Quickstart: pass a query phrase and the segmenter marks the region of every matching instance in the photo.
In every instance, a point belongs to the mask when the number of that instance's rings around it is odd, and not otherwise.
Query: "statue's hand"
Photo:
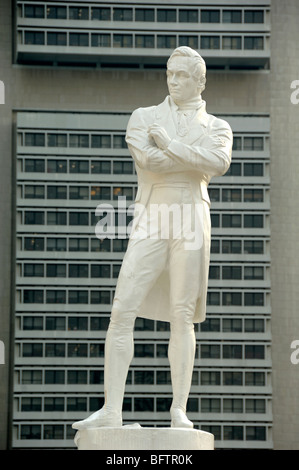
[[[165,129],[157,124],[154,124],[149,127],[148,131],[149,135],[153,138],[156,144],[160,149],[165,150],[168,146],[170,144],[171,140],[167,133]]]

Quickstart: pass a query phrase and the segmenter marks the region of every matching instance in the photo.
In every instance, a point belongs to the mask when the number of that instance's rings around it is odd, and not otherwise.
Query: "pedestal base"
[[[214,450],[214,436],[210,433],[193,429],[173,428],[143,428],[138,425],[126,426],[116,428],[108,427],[84,429],[77,432],[74,439],[77,446],[78,450]]]

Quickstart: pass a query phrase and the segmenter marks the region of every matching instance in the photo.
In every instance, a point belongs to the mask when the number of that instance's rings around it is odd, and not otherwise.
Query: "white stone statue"
[[[211,177],[223,175],[231,164],[232,132],[228,123],[207,113],[206,105],[201,96],[206,84],[206,66],[201,56],[190,47],[180,47],[174,50],[167,63],[167,80],[169,95],[160,105],[135,110],[128,123],[126,141],[136,165],[138,185],[133,226],[117,284],[105,346],[105,362],[104,379],[105,405],[86,419],[74,423],[72,427],[79,430],[94,427],[122,427],[122,407],[127,374],[133,355],[133,333],[136,316],[170,322],[170,337],[168,355],[170,364],[173,398],[171,409],[171,427],[193,428],[193,423],[186,417],[186,406],[191,384],[196,344],[193,324],[205,320],[210,248],[210,202],[207,189]]]

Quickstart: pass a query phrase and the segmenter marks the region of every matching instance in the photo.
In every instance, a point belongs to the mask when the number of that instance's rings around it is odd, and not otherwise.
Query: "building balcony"
[[[90,5],[83,1],[81,5],[70,2],[55,2],[54,6],[42,1],[34,4],[22,1],[17,2],[16,39],[16,62],[23,64],[32,64],[107,67],[164,67],[172,50],[179,46],[188,46],[201,51],[209,67],[222,68],[269,68],[270,50],[270,1],[265,1],[263,5],[249,3],[244,0],[240,2],[216,2],[212,7],[206,2],[191,2],[183,8],[177,1],[160,7],[147,1],[137,6],[121,5],[123,2]]]

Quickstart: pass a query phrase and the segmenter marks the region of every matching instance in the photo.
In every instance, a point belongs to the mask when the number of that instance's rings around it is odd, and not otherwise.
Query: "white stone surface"
[[[173,428],[143,428],[138,425],[126,426],[116,428],[108,427],[83,429],[77,432],[75,436],[75,440],[78,450],[214,450],[214,436],[207,432],[193,429]]]

